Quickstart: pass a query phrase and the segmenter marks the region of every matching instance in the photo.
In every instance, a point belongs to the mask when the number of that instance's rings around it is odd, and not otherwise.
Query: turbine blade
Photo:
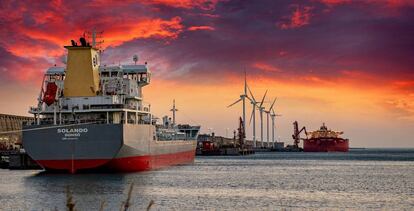
[[[236,104],[242,100],[241,98],[239,99],[233,103],[228,106],[229,107],[230,107]]]
[[[277,99],[278,98],[275,98],[269,109],[269,112],[272,110],[275,103]]]
[[[252,111],[256,108],[254,107],[253,107],[250,118],[249,123],[250,126],[253,116],[254,112]]]
[[[249,87],[248,85],[247,87],[249,92],[254,102],[256,102],[256,101],[252,92]]]
[[[259,107],[262,107],[263,104],[266,96],[267,94],[268,89],[267,91],[266,89],[266,91],[261,102]]]

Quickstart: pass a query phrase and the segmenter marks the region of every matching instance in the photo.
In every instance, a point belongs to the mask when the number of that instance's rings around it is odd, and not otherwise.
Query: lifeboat
[[[56,82],[49,82],[48,84],[47,82],[46,90],[43,97],[43,102],[44,102],[49,106],[55,102],[57,90],[58,87],[57,86],[55,83]]]

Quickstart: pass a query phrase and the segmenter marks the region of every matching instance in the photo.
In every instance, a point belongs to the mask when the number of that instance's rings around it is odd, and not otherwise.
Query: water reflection
[[[44,172],[39,172],[35,174],[24,178],[24,198],[31,200],[29,204],[31,204],[30,210],[39,210],[42,208],[64,208],[66,201],[66,187],[68,186],[73,194],[74,199],[77,208],[81,210],[98,209],[102,201],[105,201],[106,207],[111,209],[119,208],[124,200],[125,201],[130,184],[134,183],[134,189],[133,196],[135,205],[143,205],[148,200],[139,200],[144,198],[142,188],[147,186],[151,181],[151,172],[124,174],[60,174]]]
[[[373,150],[353,151],[349,153],[265,153],[242,157],[215,157],[197,158],[194,164],[172,167],[156,171],[126,174],[57,174],[34,171],[14,171],[0,170],[0,210],[40,210],[65,209],[66,198],[65,189],[70,185],[73,195],[77,210],[98,210],[102,201],[106,202],[106,210],[119,210],[122,202],[126,199],[130,183],[135,184],[132,196],[132,210],[144,210],[151,200],[155,201],[154,208],[160,210],[177,210],[214,209],[269,210],[294,209],[357,210],[411,210],[414,203],[413,193],[414,187],[414,150]]]

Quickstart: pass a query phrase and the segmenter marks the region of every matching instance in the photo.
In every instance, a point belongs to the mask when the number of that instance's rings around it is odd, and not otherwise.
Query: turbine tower
[[[275,113],[273,107],[270,109],[272,112],[271,116],[272,124],[272,141],[274,146],[276,142],[275,141],[275,117],[278,116],[282,116],[280,115]]]
[[[256,123],[255,112],[257,105],[259,102],[256,101],[253,95],[253,94],[250,89],[248,85],[247,87],[250,94],[250,97],[247,96],[247,97],[250,101],[252,105],[252,111],[249,122],[250,124],[253,118],[253,145],[255,149],[257,147],[256,138]]]
[[[269,130],[269,117],[270,113],[273,108],[274,105],[277,98],[275,98],[269,109],[270,110],[264,111],[266,113],[267,117],[267,137],[266,135],[267,139],[267,147],[270,147],[269,143],[270,139]],[[273,130],[272,134],[274,134],[274,129],[273,131],[274,125],[274,121],[272,118],[272,130]]]
[[[264,147],[263,132],[263,112],[265,108],[264,106],[263,108],[263,104],[267,93],[267,89],[266,91],[259,106],[258,107],[260,116],[261,126],[260,124],[261,132],[261,140],[260,138],[261,142],[261,146],[262,148]]]
[[[245,118],[246,120],[245,116],[246,112],[245,113],[246,105],[245,105],[247,94],[247,86],[246,71],[244,73],[244,93],[240,95],[240,98],[233,103],[228,106],[229,107],[230,107],[236,104],[241,101],[242,101],[243,107],[243,126],[245,129]]]

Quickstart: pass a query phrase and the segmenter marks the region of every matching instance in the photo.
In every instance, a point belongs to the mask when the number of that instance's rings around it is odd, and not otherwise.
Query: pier
[[[34,117],[21,116],[5,114],[0,114],[0,150],[9,150],[16,149],[20,148],[22,136],[21,130],[24,122],[30,122],[34,121]]]
[[[21,116],[6,114],[0,114],[0,168],[13,169],[38,169],[40,168],[25,152],[21,147],[22,143],[22,124],[35,121],[33,117]]]

